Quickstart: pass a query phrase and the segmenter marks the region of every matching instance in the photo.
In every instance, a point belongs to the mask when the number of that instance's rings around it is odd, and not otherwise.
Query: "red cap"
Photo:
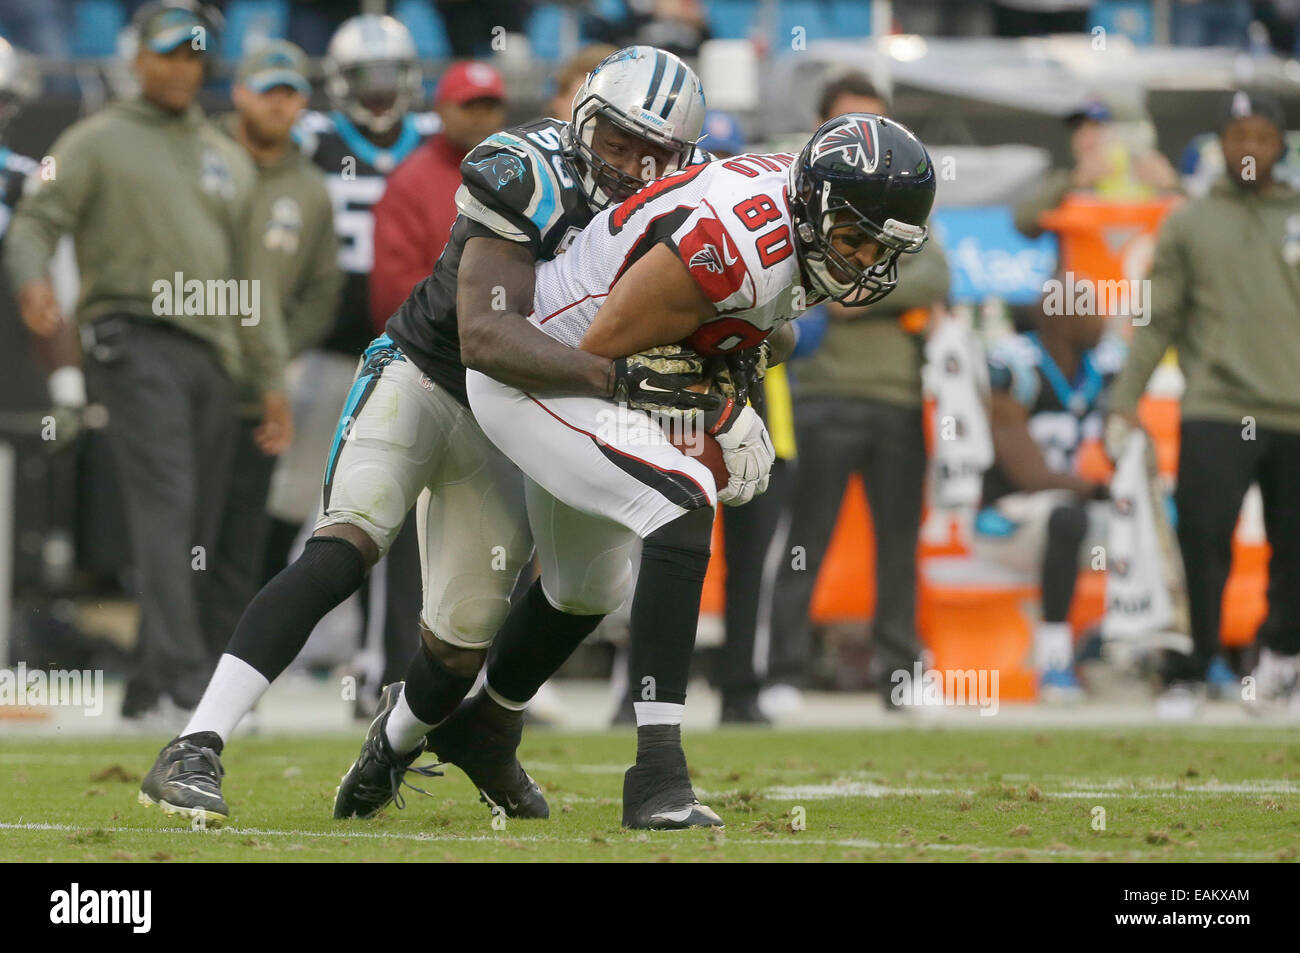
[[[434,99],[435,104],[450,103],[459,105],[478,98],[488,98],[505,101],[504,84],[500,73],[490,65],[479,62],[456,63],[444,73],[437,86]]]

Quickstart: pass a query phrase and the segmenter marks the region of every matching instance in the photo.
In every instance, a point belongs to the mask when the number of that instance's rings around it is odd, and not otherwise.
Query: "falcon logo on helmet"
[[[857,113],[834,118],[818,129],[789,170],[788,190],[800,262],[815,291],[847,306],[864,306],[881,300],[897,285],[897,256],[919,252],[928,238],[927,220],[934,200],[936,177],[928,152],[909,129],[886,117]],[[874,260],[864,268],[858,249],[871,246],[877,251]]]
[[[874,172],[877,162],[877,128],[873,119],[860,119],[834,129],[816,141],[811,157],[814,164],[827,156],[837,155],[842,163],[850,169],[857,169],[865,173]]]
[[[671,155],[664,168],[655,169],[648,179],[661,177],[690,165],[703,123],[705,108],[701,82],[693,70],[675,55],[650,46],[633,46],[612,53],[597,65],[574,97],[572,121],[564,133],[564,148],[580,177],[580,186],[594,210],[600,210],[615,202],[625,200],[649,181],[624,172],[600,156],[593,144],[598,121],[603,120],[624,132],[665,150]]]

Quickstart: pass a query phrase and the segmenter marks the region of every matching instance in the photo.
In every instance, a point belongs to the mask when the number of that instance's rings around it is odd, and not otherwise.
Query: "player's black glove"
[[[611,397],[617,402],[633,408],[657,412],[708,411],[722,407],[723,400],[718,394],[697,392],[687,389],[705,381],[707,377],[707,361],[692,351],[677,345],[667,345],[614,360],[614,379]]]
[[[768,365],[769,346],[765,340],[756,346],[740,351],[729,353],[724,359],[728,378],[735,389],[737,398],[743,403],[745,399],[753,397],[757,389],[756,385],[764,380]]]

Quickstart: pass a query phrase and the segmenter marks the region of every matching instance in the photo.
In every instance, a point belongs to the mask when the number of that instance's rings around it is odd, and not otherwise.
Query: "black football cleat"
[[[440,763],[452,764],[462,770],[479,791],[483,802],[494,808],[499,806],[508,817],[519,819],[545,819],[549,817],[549,806],[537,783],[524,770],[517,757],[517,751],[522,735],[524,712],[505,709],[493,703],[484,691],[477,696],[463,701],[448,718],[428,733],[426,747],[435,753]],[[484,708],[490,704],[493,708],[490,717],[485,717]]]
[[[680,830],[697,827],[725,827],[724,821],[711,809],[699,802],[692,788],[684,754],[680,747],[662,746],[640,755],[635,765],[627,770],[624,776],[622,825],[627,828],[654,830]]]
[[[357,760],[343,777],[336,791],[333,814],[336,819],[355,817],[371,818],[390,802],[394,802],[399,810],[406,806],[400,790],[403,784],[423,794],[430,793],[404,781],[408,770],[426,777],[440,777],[443,773],[431,767],[416,767],[412,764],[425,752],[423,742],[407,755],[397,755],[388,743],[384,731],[389,715],[400,697],[403,683],[395,681],[381,692],[378,712],[370,725]]]
[[[138,803],[145,807],[159,806],[165,814],[188,817],[195,826],[220,827],[229,817],[229,810],[222,796],[221,781],[224,771],[217,753],[212,749],[178,737],[161,750],[153,766],[143,779],[137,798]]]

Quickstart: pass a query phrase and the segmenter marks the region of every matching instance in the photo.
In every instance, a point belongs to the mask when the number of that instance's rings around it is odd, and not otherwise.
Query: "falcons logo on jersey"
[[[703,266],[706,271],[713,274],[722,274],[724,269],[721,257],[715,245],[706,243],[702,249],[691,256],[688,262],[688,268]]]
[[[814,165],[825,156],[838,154],[839,160],[850,168],[858,169],[868,174],[875,170],[878,159],[878,147],[877,128],[874,120],[857,120],[846,123],[826,133],[815,146],[810,157]]]

